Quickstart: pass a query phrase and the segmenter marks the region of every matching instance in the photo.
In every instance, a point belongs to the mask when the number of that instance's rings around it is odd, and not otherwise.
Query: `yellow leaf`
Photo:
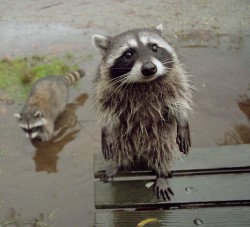
[[[144,227],[146,224],[154,222],[159,222],[159,220],[155,218],[149,218],[147,219],[146,219],[137,224],[137,226],[135,227]]]

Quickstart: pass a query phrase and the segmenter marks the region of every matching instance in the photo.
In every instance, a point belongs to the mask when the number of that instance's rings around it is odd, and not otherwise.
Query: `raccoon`
[[[103,154],[108,163],[108,167],[101,180],[107,181],[115,176],[120,167],[125,168],[135,165],[140,161],[144,161],[151,170],[156,173],[155,192],[158,198],[162,197],[165,200],[169,200],[174,194],[168,184],[167,179],[171,172],[170,169],[174,159],[178,156],[175,147],[177,142],[180,151],[185,154],[188,154],[191,144],[188,116],[192,108],[192,97],[193,89],[189,79],[189,75],[185,71],[173,47],[161,36],[162,24],[152,28],[141,28],[127,31],[113,37],[108,37],[100,35],[94,35],[92,38],[93,45],[99,50],[102,56],[102,60],[99,66],[97,75],[94,82],[94,106],[98,116],[101,127],[102,149]]]
[[[38,139],[44,141],[48,141],[53,137],[54,129],[54,125],[55,121],[59,115],[64,111],[66,104],[68,100],[68,86],[86,74],[83,70],[79,70],[74,72],[69,73],[63,76],[48,76],[40,79],[36,81],[32,87],[28,98],[21,112],[14,115],[17,119],[20,127],[25,133],[27,137],[31,140]]]

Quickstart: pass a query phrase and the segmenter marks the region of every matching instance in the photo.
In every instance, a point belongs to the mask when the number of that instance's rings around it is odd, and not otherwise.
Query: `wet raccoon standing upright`
[[[19,125],[24,131],[29,139],[39,139],[43,141],[48,141],[53,137],[55,121],[59,115],[64,111],[66,104],[68,100],[68,86],[80,78],[84,76],[85,72],[83,70],[79,70],[74,72],[69,73],[64,76],[48,76],[38,80],[35,83],[32,87],[30,94],[21,112],[14,115],[18,120]]]
[[[162,24],[154,28],[145,28],[130,30],[113,37],[107,37],[99,35],[94,35],[92,39],[95,47],[101,51],[102,59],[94,85],[95,87],[94,103],[102,129],[102,151],[105,158],[109,164],[105,174],[102,178],[103,181],[107,181],[115,175],[120,167],[127,167],[135,165],[140,160],[144,160],[147,164],[156,174],[155,191],[158,197],[162,196],[165,200],[170,198],[173,193],[168,184],[167,178],[170,172],[171,164],[176,155],[175,145],[178,144],[181,152],[187,154],[191,145],[188,118],[188,114],[191,109],[192,99],[192,87],[189,82],[188,77],[181,64],[174,50],[166,40],[161,36]]]

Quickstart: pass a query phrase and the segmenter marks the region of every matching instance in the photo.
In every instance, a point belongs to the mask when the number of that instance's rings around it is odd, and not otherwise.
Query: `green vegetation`
[[[74,57],[68,53],[65,57],[59,58],[54,57],[50,56],[33,56],[29,58],[10,59],[4,59],[0,61],[0,89],[8,96],[16,100],[24,100],[27,96],[29,92],[30,88],[34,81],[45,76],[52,75],[62,75],[70,71],[78,69],[78,66],[74,62]]]

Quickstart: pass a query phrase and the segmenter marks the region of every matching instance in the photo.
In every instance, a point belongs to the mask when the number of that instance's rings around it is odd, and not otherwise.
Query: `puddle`
[[[99,132],[92,108],[90,96],[91,92],[91,85],[96,66],[96,59],[91,58],[94,50],[89,46],[91,33],[87,38],[82,29],[78,30],[60,25],[18,24],[9,24],[0,27],[0,33],[6,36],[2,39],[4,44],[1,53],[1,58],[11,58],[39,55],[63,56],[70,53],[74,56],[74,63],[89,73],[75,86],[71,86],[69,102],[65,111],[57,123],[58,127],[65,126],[51,142],[45,143],[30,143],[19,128],[13,114],[21,110],[23,102],[13,102],[0,91],[0,175],[1,182],[0,193],[0,224],[12,223],[13,226],[21,226],[28,223],[24,226],[31,226],[37,220],[49,225],[64,226],[81,226],[83,222],[89,227],[93,221],[94,202],[93,193],[93,154],[100,151]]]
[[[33,159],[35,163],[36,168],[36,172],[40,172],[44,171],[50,173],[58,172],[57,163],[59,158],[59,154],[64,148],[67,144],[74,140],[77,135],[80,131],[83,126],[84,122],[80,122],[77,117],[76,114],[77,109],[84,105],[84,104],[88,98],[88,94],[81,94],[72,102],[67,105],[65,110],[59,117],[55,125],[55,131],[59,130],[55,137],[51,141],[45,142],[36,141],[32,143],[36,150]],[[76,155],[73,151],[72,155],[74,156]]]
[[[250,70],[249,66],[250,48],[250,37],[239,37],[239,39],[233,38],[229,36],[223,36],[216,40],[212,39],[205,42],[206,48],[186,47],[179,48],[179,52],[187,66],[193,76],[194,85],[198,89],[195,98],[195,113],[191,121],[193,145],[195,147],[201,147],[228,144],[250,143],[250,124],[249,120],[250,104]]]
[[[91,85],[96,67],[100,59],[90,44],[90,37],[94,30],[83,31],[58,25],[49,26],[36,24],[25,25],[19,24],[11,24],[0,27],[0,33],[4,32],[5,36],[2,43],[4,48],[0,57],[32,56],[38,54],[62,54],[70,52],[77,56],[83,56],[78,64],[87,71],[86,77],[81,80],[79,86],[70,88],[70,99],[66,110],[57,123],[58,127],[65,124],[64,128],[53,141],[46,143],[30,143],[25,137],[14,118],[13,114],[21,109],[22,103],[8,103],[8,100],[0,99],[0,177],[1,181],[0,194],[0,224],[9,221],[14,220],[20,224],[38,220],[57,226],[84,226],[89,226],[93,225],[94,199],[93,154],[100,151],[100,133],[96,123],[96,118],[91,106]],[[219,144],[250,142],[249,135],[249,126],[250,70],[249,66],[250,50],[250,37],[235,39],[227,35],[218,37],[202,38],[203,42],[193,37],[182,37],[179,33],[176,41],[179,53],[193,75],[193,80],[197,90],[195,97],[196,106],[194,115],[191,121],[193,147],[215,146]],[[13,40],[12,45],[8,40]],[[18,40],[22,36],[22,41]]]

